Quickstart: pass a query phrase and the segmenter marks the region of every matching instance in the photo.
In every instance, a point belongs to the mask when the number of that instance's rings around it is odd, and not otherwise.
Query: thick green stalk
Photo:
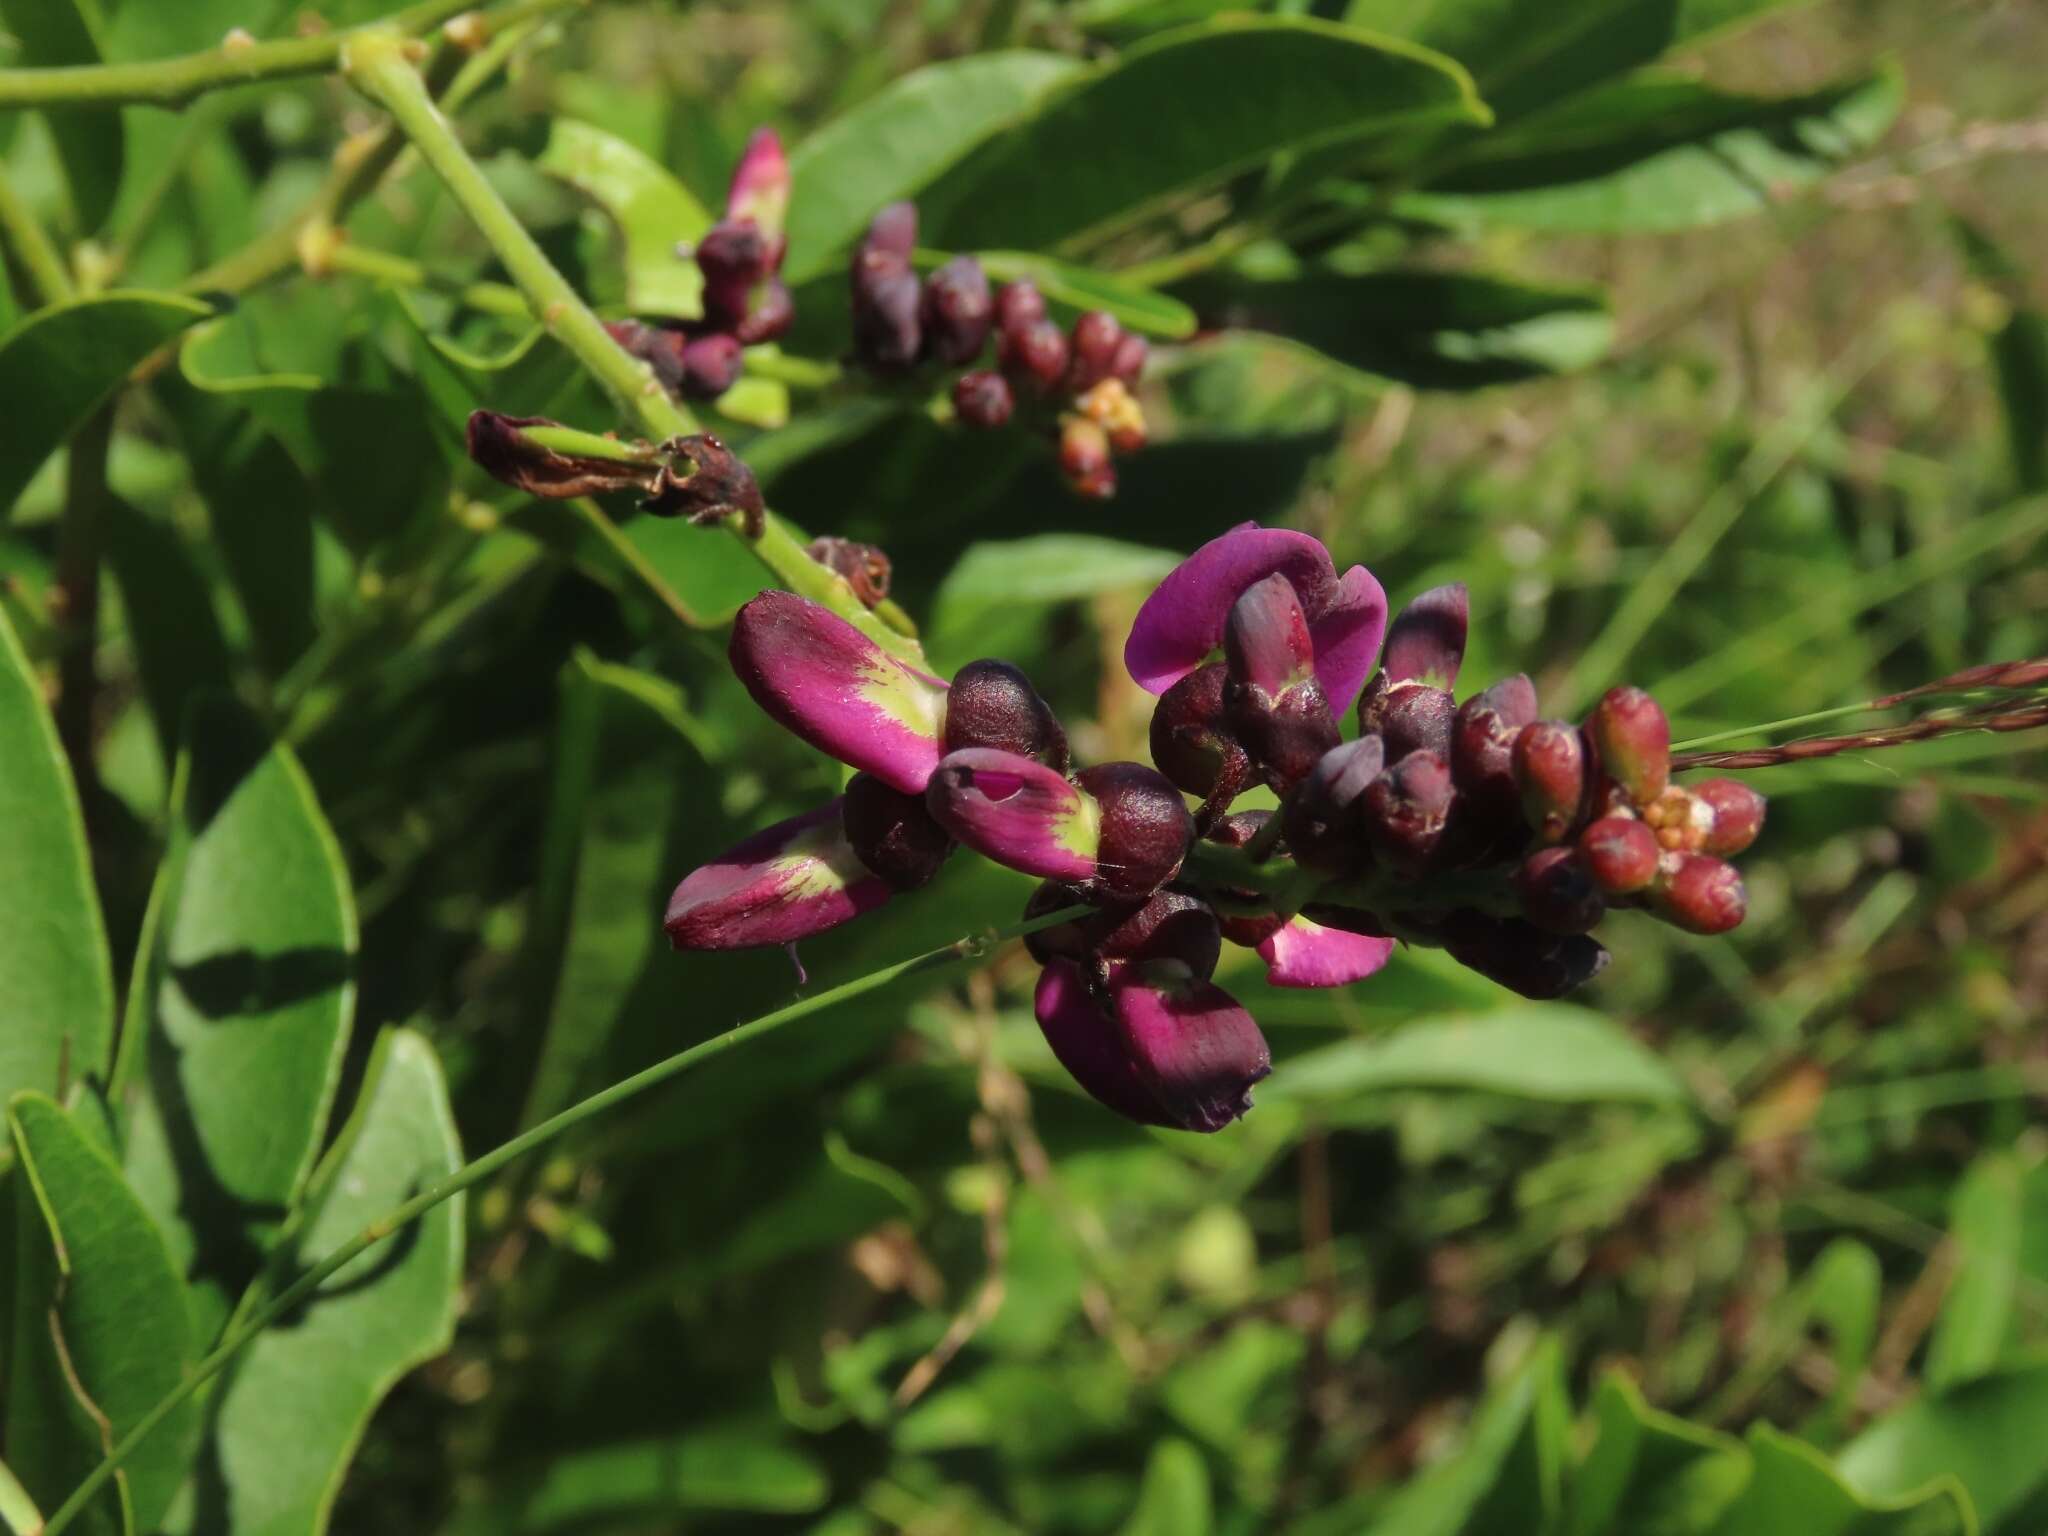
[[[405,40],[392,32],[356,37],[341,61],[352,83],[385,108],[492,247],[540,323],[604,385],[645,433],[657,441],[694,434],[699,428],[693,416],[667,394],[645,364],[623,351],[570,283],[556,269],[469,156],[407,58]],[[844,579],[815,560],[772,513],[757,534],[749,535],[737,516],[724,523],[788,589],[831,609],[893,654],[922,662],[918,643],[867,610]]]
[[[218,1346],[192,1368],[178,1386],[149,1410],[51,1516],[42,1536],[58,1536],[170,1412],[215,1376],[258,1334],[311,1298],[337,1271],[442,1203],[582,1123],[690,1069],[782,1027],[922,971],[986,953],[997,944],[1080,916],[1087,908],[1069,907],[981,936],[965,938],[802,999],[671,1056],[584,1099],[468,1163],[379,1218],[321,1260],[224,1335]]]
[[[261,42],[232,38],[209,50],[165,59],[122,63],[0,70],[0,110],[23,108],[45,109],[140,104],[177,108],[210,91],[226,87],[332,72],[344,50],[365,30],[421,33],[473,5],[476,0],[426,0],[372,25],[313,36]]]
[[[74,287],[69,273],[54,243],[4,174],[0,172],[0,239],[18,260],[39,302],[24,304],[25,309],[65,302],[74,297]]]

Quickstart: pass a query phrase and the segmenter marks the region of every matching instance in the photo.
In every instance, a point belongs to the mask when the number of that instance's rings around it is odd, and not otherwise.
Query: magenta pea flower
[[[1394,948],[1394,939],[1330,928],[1298,915],[1272,930],[1255,948],[1266,964],[1269,984],[1285,988],[1322,988],[1348,985],[1372,976],[1386,964]]]
[[[1314,672],[1333,714],[1345,713],[1371,669],[1386,628],[1387,602],[1380,584],[1363,566],[1354,566],[1339,577],[1326,547],[1310,535],[1246,522],[1203,545],[1170,572],[1141,607],[1125,649],[1125,664],[1132,677],[1150,693],[1161,693],[1211,659],[1223,642],[1232,609],[1247,590],[1275,573],[1287,578],[1303,611],[1313,647]]]
[[[969,748],[946,755],[932,772],[926,794],[931,816],[961,844],[1009,868],[1079,885],[1095,879],[1103,818],[1100,803],[1059,772],[1028,756],[993,748]]]
[[[865,867],[848,840],[842,821],[843,799],[777,824],[745,840],[687,876],[672,894],[663,925],[675,949],[720,950],[791,943],[827,930],[884,904],[892,893],[891,885]]]
[[[848,622],[819,605],[785,591],[767,591],[745,604],[735,622],[728,653],[735,672],[764,712],[807,743],[905,793],[922,793],[939,760],[947,686],[893,657]]]

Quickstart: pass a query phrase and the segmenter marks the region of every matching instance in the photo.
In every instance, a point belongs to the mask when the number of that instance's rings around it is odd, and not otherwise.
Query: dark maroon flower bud
[[[955,674],[946,699],[941,754],[969,748],[992,748],[1034,759],[1063,774],[1070,766],[1069,744],[1061,724],[1020,668],[1001,660],[985,659],[969,663]]]
[[[1512,880],[1526,917],[1539,928],[1554,934],[1580,934],[1590,932],[1605,913],[1605,902],[1572,848],[1555,846],[1537,850],[1518,866]]]
[[[1516,738],[1511,759],[1528,821],[1544,843],[1563,842],[1580,822],[1587,795],[1586,750],[1580,734],[1573,726],[1553,721],[1537,721],[1523,728]]]
[[[770,275],[771,244],[752,218],[725,219],[713,225],[695,245],[694,258],[704,278],[703,303],[706,317],[720,326],[733,327],[747,316],[754,288]]]
[[[974,371],[962,375],[953,386],[952,398],[957,416],[967,426],[984,429],[1000,428],[1009,421],[1013,412],[1014,398],[1009,382],[1000,374],[992,371]]]
[[[1467,700],[1453,718],[1451,756],[1454,779],[1471,811],[1491,824],[1521,823],[1521,797],[1511,760],[1514,740],[1522,727],[1536,720],[1537,704],[1534,686],[1526,676],[1518,675],[1500,681]]]
[[[1456,795],[1447,763],[1440,754],[1424,750],[1412,753],[1390,766],[1368,786],[1362,801],[1365,828],[1371,845],[1390,867],[1407,876],[1418,875],[1429,867],[1441,841]]]
[[[996,292],[994,301],[997,326],[1005,333],[1018,334],[1047,317],[1046,302],[1034,283],[1024,278],[1002,285]]]
[[[904,793],[865,773],[856,774],[847,784],[842,813],[847,838],[861,863],[899,892],[924,886],[935,876],[953,847],[952,840],[930,815],[923,795]]]
[[[997,349],[998,363],[1005,375],[1020,387],[1028,385],[1033,393],[1042,396],[1050,393],[1058,386],[1067,368],[1069,349],[1065,333],[1051,320],[1039,319],[1013,329],[1006,327],[1000,335]]]
[[[1119,341],[1112,362],[1111,375],[1128,385],[1134,385],[1140,377],[1149,355],[1149,346],[1145,338],[1134,333],[1125,333]]]
[[[1216,913],[1200,898],[1183,892],[1160,890],[1138,903],[1118,903],[1083,918],[1025,936],[1027,948],[1042,965],[1056,956],[1079,961],[1170,961],[1184,966],[1190,973],[1205,980],[1212,975],[1220,954],[1221,935]],[[1085,893],[1072,886],[1047,881],[1030,899],[1024,915],[1031,918],[1086,901]]]
[[[1389,757],[1395,760],[1413,751],[1428,750],[1450,757],[1456,707],[1449,690],[1419,683],[1395,684],[1373,712],[1375,719],[1369,733],[1383,736]]]
[[[755,345],[774,340],[787,333],[795,319],[793,298],[787,286],[778,277],[771,277],[755,288],[750,308],[734,329],[733,334],[743,345]]]
[[[1465,911],[1454,914],[1444,925],[1445,948],[1458,962],[1521,995],[1536,1000],[1552,1000],[1571,992],[1603,970],[1611,957],[1595,940],[1583,935],[1561,936],[1547,933],[1525,921]]]
[[[911,201],[897,201],[885,206],[873,216],[862,243],[862,249],[896,255],[907,261],[915,250],[918,222],[916,206]]]
[[[1655,833],[1641,821],[1631,816],[1606,816],[1592,822],[1579,837],[1577,844],[1581,863],[1597,887],[1610,896],[1630,895],[1647,888],[1656,875],[1661,852]]]
[[[1598,756],[1601,771],[1624,788],[1636,805],[1646,805],[1658,799],[1669,785],[1670,755],[1670,727],[1665,713],[1649,694],[1636,687],[1616,687],[1600,698],[1587,723],[1587,734]]]
[[[1322,755],[1339,743],[1336,726],[1316,675],[1314,646],[1300,598],[1286,577],[1276,572],[1247,587],[1231,608],[1223,641],[1230,683],[1226,694],[1230,723],[1237,736],[1277,790],[1287,789],[1309,773]]]
[[[1071,355],[1066,382],[1067,393],[1078,395],[1114,374],[1118,349],[1124,337],[1123,329],[1113,316],[1103,310],[1084,312],[1074,324],[1071,342]]]
[[[1061,470],[1069,485],[1078,494],[1094,500],[1107,500],[1115,494],[1116,478],[1109,440],[1102,428],[1086,418],[1070,415],[1062,418],[1059,442],[1059,459]]]
[[[907,260],[886,252],[864,251],[857,255],[853,269],[851,303],[855,356],[866,366],[885,373],[905,370],[915,362],[921,346],[921,287]]]
[[[1101,806],[1096,880],[1110,895],[1132,900],[1144,896],[1170,881],[1180,868],[1193,835],[1193,820],[1178,790],[1156,770],[1132,762],[1113,762],[1082,770],[1075,779]]]
[[[1178,788],[1217,806],[1226,805],[1253,782],[1253,769],[1248,755],[1228,724],[1226,707],[1227,669],[1223,663],[1212,663],[1193,671],[1161,695],[1150,720],[1150,746],[1153,762]]]
[[[1271,1072],[1269,1048],[1250,1014],[1222,989],[1169,963],[1136,962],[1114,968],[1109,993],[1122,1043],[1137,1076],[1163,1110],[1168,1123],[1185,1130],[1208,1133],[1221,1130],[1251,1108],[1251,1088]]]
[[[1328,750],[1288,798],[1281,813],[1288,846],[1298,864],[1338,876],[1354,873],[1367,859],[1363,841],[1364,795],[1386,766],[1382,740],[1368,735]]]
[[[741,345],[733,335],[713,333],[689,339],[681,349],[679,370],[674,380],[664,379],[675,392],[688,399],[713,400],[725,393],[739,379],[744,365]],[[662,359],[658,355],[655,361],[658,374],[662,372]]]
[[[1468,631],[1469,597],[1465,583],[1451,583],[1425,591],[1410,602],[1392,622],[1387,635],[1382,667],[1389,683],[1418,682],[1446,690],[1453,689],[1463,658]]]
[[[873,609],[888,596],[892,574],[891,562],[885,552],[876,546],[835,536],[819,536],[807,546],[807,554],[846,580],[864,606]]]
[[[959,255],[932,272],[923,288],[923,320],[925,345],[930,356],[944,364],[955,367],[972,361],[983,349],[992,325],[993,303],[987,278],[981,264],[971,255]]]
[[[1695,934],[1718,935],[1739,926],[1746,914],[1746,892],[1738,871],[1722,859],[1706,854],[1680,853],[1665,855],[1650,890],[1651,909],[1673,925]]]
[[[1715,778],[1689,786],[1692,795],[1710,808],[1713,819],[1704,841],[1704,852],[1724,857],[1741,853],[1754,843],[1762,828],[1766,812],[1766,799],[1748,785],[1729,778]]]

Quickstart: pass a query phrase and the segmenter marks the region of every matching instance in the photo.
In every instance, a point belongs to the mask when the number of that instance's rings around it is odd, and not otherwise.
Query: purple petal
[[[1118,1029],[1137,1073],[1177,1128],[1203,1132],[1218,1131],[1251,1108],[1250,1088],[1270,1073],[1269,1049],[1254,1020],[1227,992],[1178,968],[1131,965],[1120,968],[1110,982]]]
[[[1125,648],[1125,664],[1132,677],[1149,692],[1159,694],[1203,664],[1222,643],[1231,608],[1246,589],[1271,574],[1283,574],[1295,588],[1305,609],[1319,617],[1336,590],[1335,572],[1327,550],[1308,534],[1244,523],[1198,548],[1162,580],[1140,609]]]
[[[925,795],[933,817],[962,844],[1009,868],[1064,881],[1087,881],[1096,874],[1101,818],[1099,804],[1059,773],[1032,758],[991,748],[968,748],[947,755],[933,772]]]
[[[829,610],[787,592],[768,590],[744,605],[735,622],[729,652],[734,670],[764,712],[812,746],[907,793],[922,792],[939,758],[945,684],[904,665]]]
[[[1364,566],[1354,566],[1342,575],[1328,609],[1311,618],[1310,629],[1316,652],[1316,674],[1334,716],[1340,718],[1347,712],[1374,665],[1386,629],[1387,601],[1380,583]]]
[[[675,949],[720,950],[788,943],[824,931],[883,904],[892,889],[862,865],[845,838],[841,822],[842,799],[764,830],[691,873],[673,892],[663,923]]]
[[[1469,617],[1469,596],[1466,584],[1459,582],[1428,589],[1409,602],[1394,620],[1386,639],[1384,667],[1389,682],[1420,681],[1448,691],[1454,686],[1465,651]]]
[[[1109,1013],[1089,993],[1080,968],[1070,960],[1055,958],[1046,965],[1037,987],[1033,1008],[1042,1031],[1056,1059],[1083,1089],[1105,1107],[1138,1123],[1163,1126],[1169,1123],[1123,1051],[1119,1031]]]
[[[1308,988],[1343,986],[1369,977],[1385,965],[1394,947],[1394,940],[1325,927],[1298,915],[1257,945],[1257,952],[1267,962],[1269,983],[1277,987]]]
[[[780,242],[789,198],[790,172],[781,141],[773,128],[763,127],[755,131],[735,168],[728,195],[727,218],[752,218],[770,242]]]
[[[1315,651],[1305,614],[1293,585],[1278,573],[1261,579],[1244,590],[1230,610],[1224,640],[1229,675],[1234,681],[1252,686],[1271,701],[1306,681],[1314,672]]]

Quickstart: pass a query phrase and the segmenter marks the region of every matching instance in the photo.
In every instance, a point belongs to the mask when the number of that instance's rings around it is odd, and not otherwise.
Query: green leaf
[[[1945,1393],[1923,1395],[1865,1429],[1840,1455],[1836,1464],[1849,1485],[1871,1499],[1906,1496],[1950,1477],[1962,1483],[1984,1531],[1997,1531],[2006,1517],[2048,1488],[2048,1444],[2039,1431],[2048,1418],[2048,1366],[2037,1365],[1979,1378]]]
[[[199,301],[172,294],[117,292],[35,312],[0,339],[0,398],[8,402],[9,424],[0,453],[0,517],[9,511],[40,466],[121,384],[135,365],[177,334],[213,313]]]
[[[125,143],[121,113],[104,109],[58,110],[46,114],[70,194],[74,232],[80,239],[97,231],[113,205],[122,177]],[[103,57],[86,12],[77,0],[0,0],[0,21],[19,43],[19,50],[8,59],[10,65],[45,67],[98,64]]]
[[[191,714],[184,789],[173,837],[190,841],[162,922],[161,985],[145,1050],[147,1092],[136,1101],[125,1160],[131,1180],[164,1229],[190,1280],[193,1315],[202,1340],[216,1336],[234,1297],[253,1279],[274,1236],[301,1194],[325,1130],[353,1011],[356,926],[345,865],[302,770],[287,747],[269,744],[252,721],[226,701],[208,700]]]
[[[969,546],[943,581],[934,602],[934,629],[963,621],[990,604],[1038,604],[1077,600],[1103,592],[1154,584],[1179,563],[1181,554],[1087,534],[1047,534],[1011,541],[984,541]]]
[[[1120,1536],[1207,1536],[1213,1526],[1209,1476],[1199,1451],[1185,1439],[1167,1438],[1156,1443],[1148,1460],[1137,1506]]]
[[[1870,149],[1886,132],[1903,103],[1903,79],[1892,69],[1809,94],[1776,100],[1731,95],[1691,80],[1653,75],[1632,78],[1561,104],[1499,135],[1481,138],[1446,171],[1430,178],[1428,190],[1396,200],[1398,212],[1469,229],[1514,228],[1566,233],[1672,232],[1763,213],[1793,190],[1811,185]]]
[[[230,658],[206,580],[181,536],[172,527],[116,498],[106,506],[105,543],[107,558],[120,592],[128,634],[145,697],[167,762],[176,754],[186,708],[199,694],[230,686]]]
[[[1436,54],[1345,27],[1304,18],[1231,17],[1151,39],[1050,93],[1029,117],[961,162],[919,201],[927,217],[926,239],[954,248],[1041,248],[1097,237],[1158,211],[1167,201],[1261,164],[1277,153],[1360,139],[1404,127],[1485,120],[1485,112],[1462,69]],[[1285,82],[1285,90],[1247,89],[1248,82]]]
[[[1594,1410],[1598,1436],[1571,1484],[1563,1536],[1622,1536],[1703,1536],[1742,1490],[1749,1476],[1749,1460],[1738,1442],[1649,1407],[1631,1380],[1615,1372],[1602,1380]]]
[[[2005,419],[2016,486],[2023,493],[2048,489],[2048,315],[2032,302],[2026,269],[1984,231],[1965,219],[1955,218],[1952,226],[1974,276],[1996,286],[2010,310],[1989,336],[1989,348]]]
[[[11,1466],[31,1495],[46,1507],[59,1503],[117,1440],[180,1381],[197,1356],[180,1282],[161,1234],[108,1157],[55,1102],[39,1094],[22,1092],[9,1101],[13,1145],[34,1198],[18,1200],[21,1235],[7,1413],[7,1446]],[[173,1412],[125,1463],[111,1492],[91,1505],[85,1529],[124,1530],[155,1531],[192,1457],[198,1429],[196,1406],[189,1402]]]
[[[2009,1154],[1991,1153],[1975,1161],[1951,1193],[1949,1231],[1957,1252],[1957,1267],[1930,1338],[1924,1372],[1927,1387],[1938,1391],[1989,1372],[1998,1364],[2012,1331],[2020,1277],[2021,1242],[2027,1214],[2022,1170]]]
[[[463,1264],[464,1200],[457,1195],[342,1269],[292,1318],[264,1332],[243,1352],[219,1398],[211,1436],[220,1475],[196,1480],[187,1529],[212,1536],[315,1536],[326,1529],[343,1475],[373,1411],[402,1375],[445,1350],[453,1338]],[[461,1164],[460,1146],[438,1059],[424,1037],[402,1028],[380,1036],[353,1111],[312,1183],[294,1249],[308,1261],[334,1249],[406,1199],[455,1171]]]
[[[602,130],[571,118],[556,118],[545,150],[536,163],[539,169],[571,185],[602,207],[615,221],[623,237],[628,306],[637,314],[692,319],[701,315],[702,276],[695,262],[677,253],[678,243],[695,242],[712,223],[710,214],[672,175],[641,151]]]
[[[1714,1529],[1716,1536],[1976,1536],[1976,1525],[1960,1487],[1951,1479],[1893,1498],[1866,1499],[1853,1491],[1819,1451],[1765,1424],[1753,1426],[1746,1442],[1752,1461],[1751,1479]]]
[[[1198,324],[1194,312],[1178,299],[1126,281],[1115,274],[1037,254],[1011,251],[985,251],[976,253],[991,280],[1001,283],[1027,278],[1034,283],[1050,303],[1078,312],[1099,309],[1112,314],[1127,328],[1168,339],[1184,339],[1193,334]]]
[[[0,884],[0,1078],[0,1094],[33,1088],[56,1093],[63,1064],[69,1062],[71,1078],[105,1075],[113,1033],[114,999],[110,953],[94,884],[79,800],[40,686],[4,611],[0,609],[0,866],[8,875]]]
[[[1273,281],[1249,282],[1206,279],[1185,290],[1207,320],[1271,332],[1303,344],[1348,367],[1423,387],[1469,388],[1576,370],[1601,359],[1612,339],[1613,322],[1603,297],[1594,291],[1533,286],[1476,274],[1418,271],[1373,272],[1355,276],[1320,273]]]
[[[14,1474],[4,1463],[0,1463],[0,1521],[4,1521],[11,1536],[34,1536],[43,1529],[44,1517]]]
[[[836,268],[880,206],[915,194],[977,146],[1019,118],[1055,84],[1072,76],[1080,66],[1064,56],[1009,50],[938,63],[910,72],[805,138],[790,154],[792,193],[787,222],[788,250],[783,274],[794,285]]]
[[[1260,1094],[1309,1101],[1336,1101],[1371,1092],[1415,1088],[1448,1088],[1569,1102],[1614,1100],[1689,1103],[1689,1091],[1667,1064],[1602,1014],[1570,1005],[1513,1003],[1491,1012],[1422,1020],[1384,1036],[1349,1039],[1282,1062]]]

